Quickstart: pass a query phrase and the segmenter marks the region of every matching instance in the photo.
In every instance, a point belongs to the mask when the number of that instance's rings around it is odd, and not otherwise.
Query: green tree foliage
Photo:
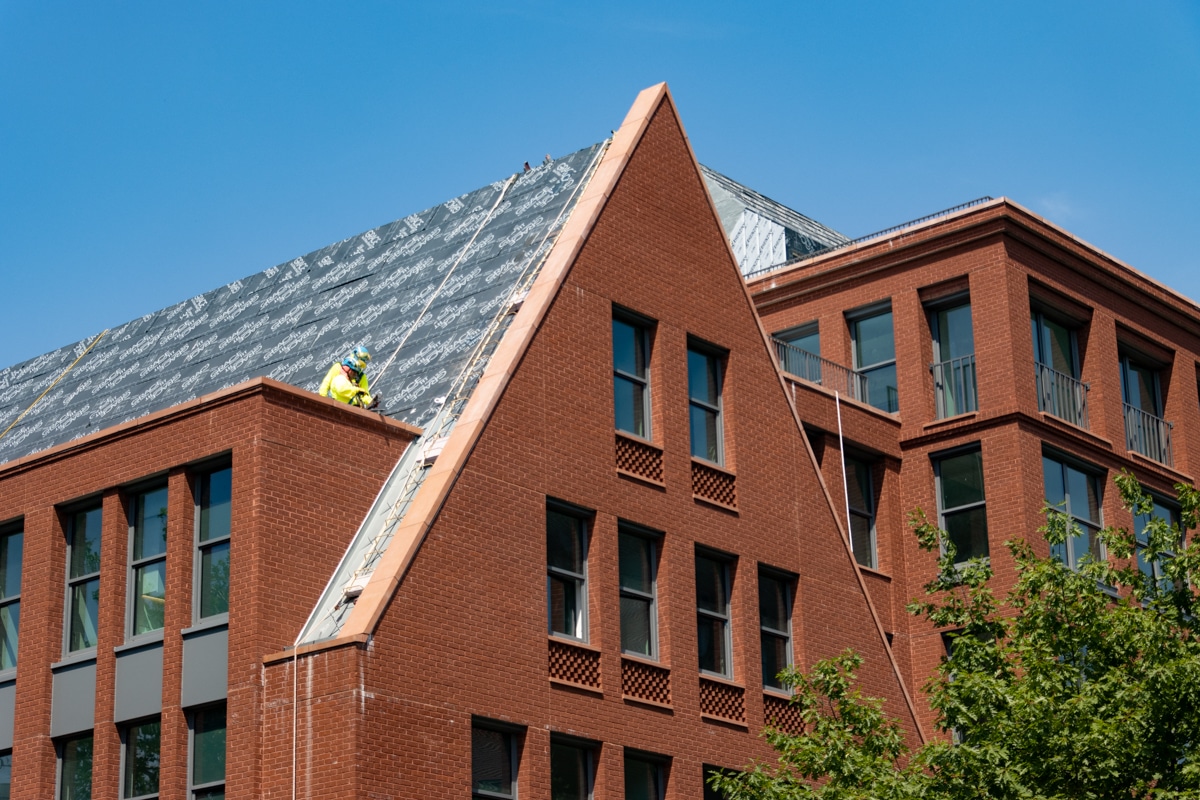
[[[1145,575],[1133,558],[1137,544],[1130,530],[1109,527],[1100,532],[1108,559],[1082,558],[1074,570],[1055,558],[1038,557],[1025,539],[1006,543],[1016,564],[1016,583],[999,599],[990,584],[993,571],[985,559],[957,565],[949,538],[915,511],[911,521],[922,547],[939,554],[937,575],[926,585],[926,596],[908,609],[949,633],[949,654],[925,688],[944,735],[908,754],[899,724],[882,713],[882,700],[862,697],[854,687],[854,675],[862,659],[851,653],[817,663],[810,673],[787,672],[785,678],[807,725],[800,736],[771,729],[766,735],[779,756],[775,765],[757,764],[743,773],[715,776],[712,784],[730,800],[893,798],[1031,800],[1200,797],[1200,628],[1195,587],[1200,586],[1200,542],[1185,542],[1184,531],[1197,528],[1200,492],[1179,484],[1180,524],[1156,518],[1145,527],[1143,561],[1159,564],[1158,576]],[[1064,513],[1048,507],[1043,535],[1052,547],[1082,533]],[[1150,515],[1153,503],[1129,473],[1116,478],[1124,505],[1135,513]]]

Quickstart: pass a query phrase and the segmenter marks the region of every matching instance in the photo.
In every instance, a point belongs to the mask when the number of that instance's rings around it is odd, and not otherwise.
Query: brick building
[[[1080,522],[1121,521],[1103,473],[1129,464],[1159,492],[1189,473],[1186,434],[1196,423],[1196,306],[1007,201],[991,201],[858,243],[697,165],[665,85],[643,91],[612,139],[0,373],[0,630],[0,772],[15,797],[702,798],[704,771],[770,756],[758,732],[767,722],[796,725],[774,673],[852,648],[866,656],[862,683],[919,741],[931,728],[917,690],[941,653],[941,639],[902,614],[931,567],[903,528],[906,508],[936,509],[967,553],[989,552],[1004,578],[1003,538],[1033,529],[1053,472]],[[331,358],[362,342],[376,353],[369,373],[385,399],[378,415],[312,393]]]

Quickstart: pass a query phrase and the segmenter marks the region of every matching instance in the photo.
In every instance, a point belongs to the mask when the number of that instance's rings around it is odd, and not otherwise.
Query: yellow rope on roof
[[[0,439],[4,438],[19,421],[65,377],[110,330],[105,328],[85,349],[35,400],[0,434]]]

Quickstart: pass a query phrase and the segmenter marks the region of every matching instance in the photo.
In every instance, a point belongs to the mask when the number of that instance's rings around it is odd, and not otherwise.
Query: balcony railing
[[[930,365],[935,391],[937,418],[945,418],[978,410],[975,358],[973,354]]]
[[[1124,410],[1127,445],[1127,449],[1169,466],[1173,466],[1173,459],[1171,437],[1173,424],[1124,402]]]
[[[844,396],[864,402],[868,402],[868,378],[851,369],[798,348],[778,339],[773,339],[781,369],[801,380],[818,385],[838,392]]]
[[[1088,406],[1087,402],[1089,385],[1040,362],[1035,362],[1035,370],[1039,410],[1051,414],[1076,426],[1085,429],[1089,428]]]

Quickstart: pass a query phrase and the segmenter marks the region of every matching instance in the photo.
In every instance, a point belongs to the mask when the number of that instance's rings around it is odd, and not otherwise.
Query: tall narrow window
[[[224,800],[225,795],[226,759],[226,710],[224,704],[194,711],[191,716],[191,773],[189,797],[193,800]]]
[[[59,787],[58,800],[91,800],[92,790],[93,737],[89,735],[65,740],[59,745]]]
[[[961,563],[973,558],[989,556],[989,549],[981,452],[978,448],[937,458],[935,462],[935,473],[939,488],[940,527],[948,533],[950,542],[955,548],[957,562]]]
[[[688,350],[688,374],[691,455],[720,465],[724,463],[723,442],[723,428],[721,408],[721,357],[710,351],[691,346]]]
[[[970,303],[958,303],[954,305],[936,307],[930,311],[930,322],[933,339],[934,362],[932,368],[934,382],[937,417],[944,418],[977,410],[977,394],[971,308]]]
[[[1056,416],[1080,427],[1088,428],[1087,396],[1088,386],[1080,381],[1080,365],[1076,330],[1036,309],[1031,312],[1032,339],[1034,350],[1039,410]]]
[[[11,792],[11,775],[12,757],[11,750],[0,751],[0,800],[9,800]]]
[[[1164,591],[1170,591],[1174,585],[1164,574],[1162,567],[1163,560],[1171,558],[1173,553],[1164,553],[1152,560],[1147,557],[1145,550],[1149,543],[1149,534],[1147,528],[1153,518],[1160,519],[1168,525],[1178,525],[1180,521],[1180,512],[1178,507],[1154,497],[1151,513],[1135,515],[1134,524],[1136,547],[1136,561],[1142,573],[1153,581]]]
[[[11,529],[5,532],[0,532],[0,671],[12,669],[17,666],[19,637],[20,599],[22,584],[23,532],[18,529]],[[0,792],[0,800],[5,796]]]
[[[1171,431],[1172,425],[1163,419],[1163,401],[1158,368],[1135,356],[1125,354],[1120,360],[1123,397],[1127,439],[1127,449],[1168,465],[1172,465]]]
[[[711,777],[715,774],[728,774],[734,771],[707,765],[703,766],[704,787],[703,800],[725,800],[725,795],[712,787],[709,782]]]
[[[621,643],[623,652],[631,653],[657,659],[656,578],[656,541],[649,536],[624,527],[619,531],[619,568],[621,623]]]
[[[145,800],[158,797],[160,756],[160,723],[158,719],[128,726],[124,731],[123,752],[124,772],[122,795],[123,800],[130,800],[134,798]]]
[[[1072,464],[1044,455],[1043,464],[1045,494],[1047,503],[1070,516],[1075,532],[1062,544],[1052,545],[1051,553],[1072,568],[1076,568],[1083,557],[1089,555],[1097,561],[1105,557],[1098,535],[1101,525],[1101,491],[1099,478],[1094,474],[1079,468]]]
[[[763,687],[784,691],[786,687],[777,675],[792,663],[791,624],[791,581],[777,573],[759,570],[759,605]]]
[[[853,345],[854,369],[866,382],[866,399],[869,404],[890,413],[897,412],[899,407],[892,311],[890,307],[885,311],[849,318]]]
[[[589,800],[592,796],[593,768],[593,752],[591,748],[584,746],[552,739],[550,756],[551,780],[551,800]]]
[[[98,608],[100,577],[101,528],[101,507],[96,507],[72,513],[68,521],[67,653],[96,647],[97,641]]]
[[[663,773],[664,759],[625,750],[624,759],[624,800],[662,800],[664,793],[664,784]]]
[[[200,475],[198,479],[198,518],[197,522],[195,611],[197,620],[227,614],[229,608],[232,469],[227,467]]]
[[[472,798],[516,798],[517,768],[516,735],[509,731],[476,725],[472,729]]]
[[[131,510],[132,514],[130,560],[130,617],[129,630],[131,635],[135,636],[163,629],[165,593],[167,490],[165,486],[136,495]]]
[[[851,544],[855,559],[860,565],[870,568],[877,567],[874,495],[870,464],[854,457],[846,457],[845,462],[850,524]]]
[[[700,671],[732,679],[730,615],[730,566],[729,561],[713,554],[697,553],[695,562],[697,601],[697,641]]]
[[[612,323],[613,343],[614,400],[615,425],[617,430],[646,439],[651,438],[650,423],[649,354],[649,327],[624,314],[614,316]]]
[[[547,509],[547,585],[550,634],[587,641],[587,604],[586,581],[587,527],[583,517],[552,507]]]

